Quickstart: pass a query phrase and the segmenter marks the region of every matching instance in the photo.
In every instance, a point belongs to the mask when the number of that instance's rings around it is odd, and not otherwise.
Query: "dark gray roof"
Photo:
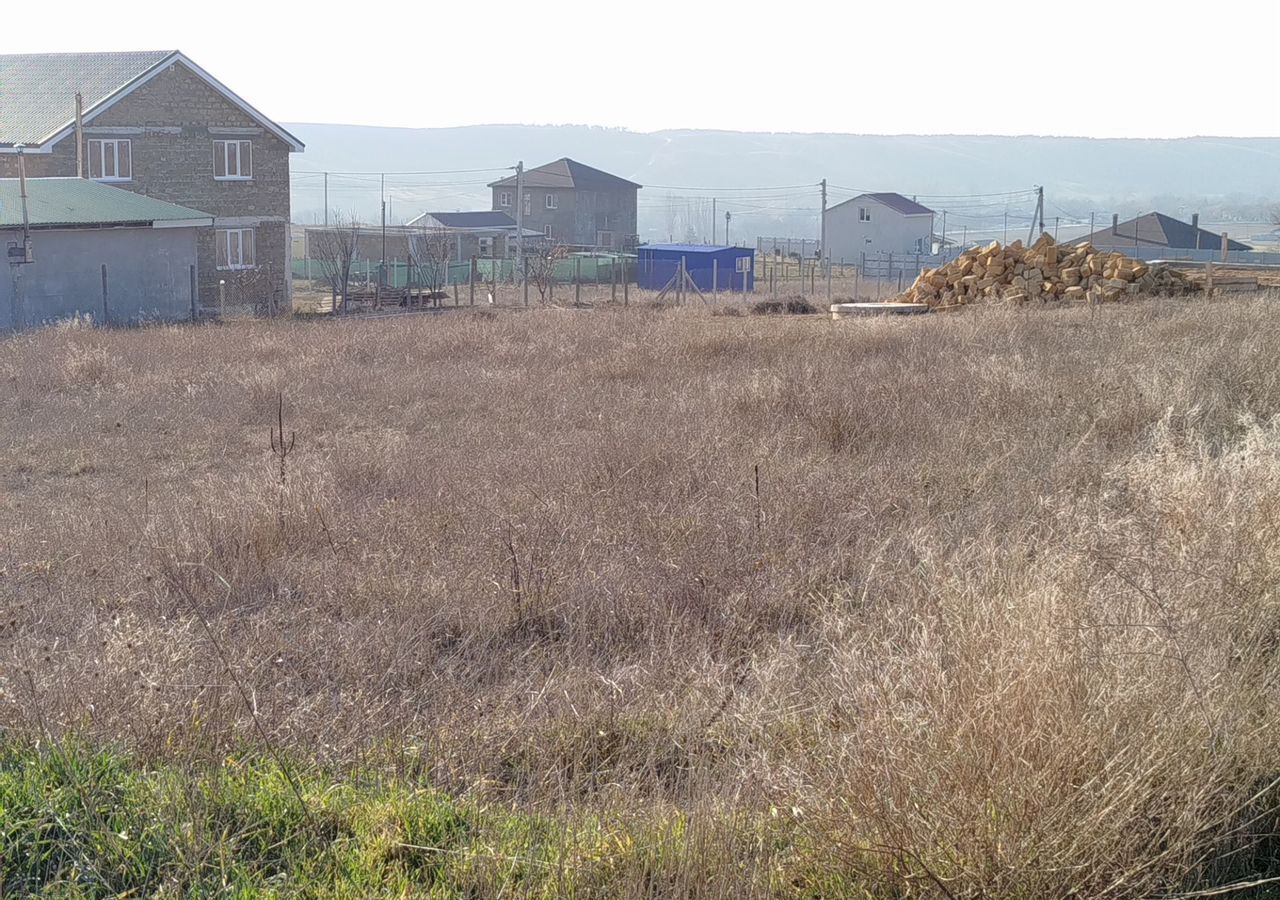
[[[486,228],[496,230],[502,229],[515,230],[517,221],[499,210],[478,210],[473,213],[423,213],[415,218],[408,220],[408,225],[423,225],[426,219],[434,219],[445,228]]]
[[[180,223],[193,226],[212,225],[213,219],[209,214],[86,179],[69,178],[30,178],[26,179],[28,220],[32,227],[63,227],[136,224],[157,225]],[[22,226],[22,207],[19,179],[0,179],[0,228],[13,228]]]
[[[1110,225],[1089,235],[1075,239],[1072,243],[1088,242],[1099,247],[1147,246],[1183,250],[1221,250],[1221,236],[1157,212],[1153,212],[1136,218],[1119,223],[1114,230]],[[1244,251],[1252,249],[1247,244],[1228,240],[1228,250]]]
[[[924,215],[933,214],[932,210],[900,194],[892,192],[862,194],[904,215]]]
[[[301,142],[252,107],[178,51],[103,52],[0,55],[0,147],[21,143],[33,146],[43,144],[75,123],[75,93],[81,93],[85,120],[89,122],[97,112],[125,93],[141,79],[176,61],[182,63],[232,102],[276,134],[296,151],[304,149]]]
[[[597,190],[640,189],[641,185],[586,165],[566,157],[536,168],[527,170],[523,177],[525,187]],[[516,183],[515,175],[490,183],[490,187],[514,187]]]
[[[433,218],[446,228],[514,228],[516,224],[515,220],[505,212],[497,211],[470,211],[466,212],[429,212],[422,215]]]

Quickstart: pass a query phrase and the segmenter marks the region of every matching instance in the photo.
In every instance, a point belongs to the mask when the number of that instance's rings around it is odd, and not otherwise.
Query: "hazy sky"
[[[1108,137],[1168,137],[1192,135],[1280,136],[1280,0],[1239,0],[1231,4],[1173,3],[1168,0],[1076,0],[1070,3],[840,2],[825,4],[645,0],[634,4],[595,2],[392,2],[180,4],[135,0],[117,23],[97,1],[59,4],[56,27],[0,29],[0,53],[178,48],[268,115],[281,121],[432,127],[487,123],[568,123],[620,126],[641,132],[668,128],[875,133],[1063,134]]]

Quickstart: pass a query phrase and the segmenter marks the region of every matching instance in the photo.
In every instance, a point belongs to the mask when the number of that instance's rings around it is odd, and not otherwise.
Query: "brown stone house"
[[[525,172],[523,176],[523,227],[541,232],[547,240],[574,247],[631,250],[637,245],[637,197],[641,185],[565,157]],[[492,209],[517,217],[516,177],[512,176],[492,183]]]
[[[219,282],[225,282],[226,302],[287,307],[290,294],[290,206],[289,153],[303,151],[303,144],[178,51],[0,55],[0,177],[16,176],[20,149],[28,177],[78,175],[207,213],[215,223],[198,236],[199,302],[208,308],[217,304]],[[77,94],[81,102],[80,124],[76,122]]]

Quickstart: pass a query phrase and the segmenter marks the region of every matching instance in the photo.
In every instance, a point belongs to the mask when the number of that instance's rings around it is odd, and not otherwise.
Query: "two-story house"
[[[546,239],[569,246],[608,249],[633,249],[637,243],[637,195],[641,185],[567,158],[528,170],[523,175],[523,227],[542,233]],[[513,176],[491,183],[493,209],[517,217],[517,177]]]
[[[222,281],[228,303],[256,303],[287,307],[290,293],[290,202],[289,153],[303,151],[303,144],[178,51],[0,55],[0,177],[16,177],[21,146],[27,177],[80,176],[210,214],[214,225],[198,234],[199,302],[214,306]]]
[[[828,208],[823,216],[826,245],[822,252],[829,259],[856,262],[863,258],[863,254],[872,255],[888,253],[898,255],[932,253],[934,212],[915,201],[894,192],[863,194]]]

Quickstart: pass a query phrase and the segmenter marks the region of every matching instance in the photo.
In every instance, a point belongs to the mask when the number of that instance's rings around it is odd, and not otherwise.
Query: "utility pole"
[[[327,231],[329,224],[328,184],[329,173],[325,172],[323,181],[324,185],[324,227]]]
[[[947,233],[946,222],[947,213],[944,209],[942,213],[942,221],[941,246],[940,251],[942,254],[944,259],[946,258],[947,248],[946,231]]]
[[[712,245],[716,245],[717,225],[717,198],[712,197],[712,234],[711,241]]]
[[[517,231],[516,238],[516,253],[515,272],[527,275],[526,267],[524,266],[523,227],[523,179],[524,169],[522,160],[517,162],[516,171],[516,194],[515,198]],[[526,287],[526,304],[527,306],[527,285]]]
[[[1037,186],[1037,203],[1033,218],[1031,225],[1031,231],[1027,242],[1029,246],[1036,241],[1040,235],[1045,233],[1044,218],[1044,191],[1043,186]]]
[[[827,181],[825,177],[820,181],[821,193],[821,215],[820,228],[819,251],[819,259],[827,255],[826,226],[825,214],[826,214],[828,198],[827,187]]]
[[[1006,245],[1008,244],[1008,214],[1007,209],[1004,213],[1003,243]]]
[[[726,246],[731,246],[730,239],[730,232],[731,212],[726,210],[725,217],[726,222],[725,233]]]
[[[380,295],[382,283],[385,281],[386,247],[386,206],[385,183],[385,172],[381,176],[380,192],[381,194],[381,250],[379,292]]]
[[[76,152],[77,178],[85,178],[83,153],[84,149],[83,138],[83,101],[82,94],[77,92],[75,96],[75,130]]]

